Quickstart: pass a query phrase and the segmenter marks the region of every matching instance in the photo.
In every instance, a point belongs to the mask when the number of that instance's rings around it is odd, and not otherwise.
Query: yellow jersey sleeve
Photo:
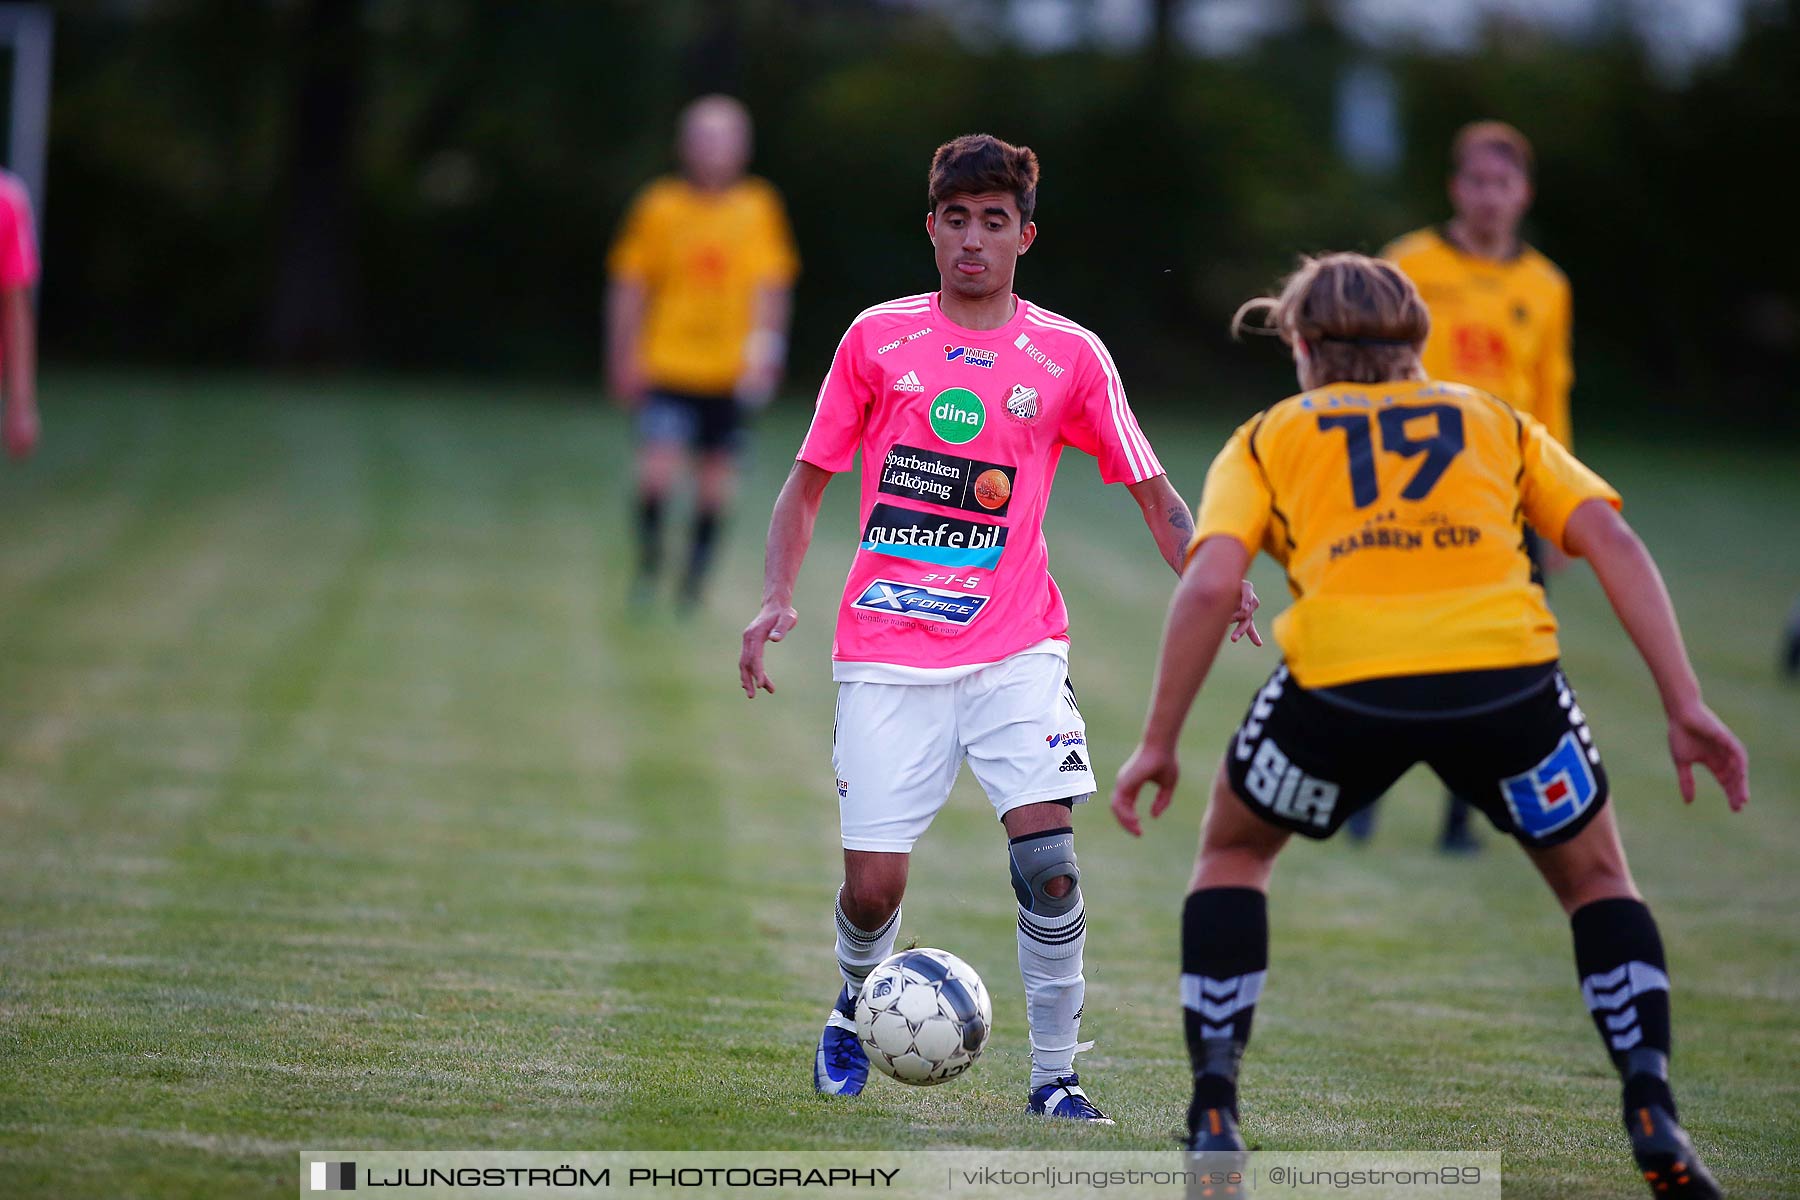
[[[643,283],[657,273],[656,269],[664,241],[658,233],[662,211],[668,206],[664,202],[665,191],[657,184],[652,184],[639,193],[629,209],[608,255],[607,272],[611,277]]]
[[[1588,499],[1602,499],[1617,509],[1622,507],[1621,497],[1606,481],[1579,460],[1536,419],[1520,413],[1523,467],[1520,497],[1525,517],[1534,529],[1566,552],[1564,534],[1567,521],[1577,507]]]
[[[1263,418],[1259,415],[1239,428],[1220,451],[1209,468],[1200,503],[1195,532],[1188,546],[1183,562],[1190,561],[1202,541],[1214,535],[1229,535],[1242,542],[1252,557],[1261,549],[1267,534],[1272,513],[1273,497],[1262,469],[1255,460],[1252,439]]]
[[[1574,376],[1572,358],[1572,307],[1571,292],[1567,282],[1559,277],[1553,295],[1551,310],[1546,323],[1544,338],[1535,372],[1536,415],[1542,420],[1548,432],[1566,448],[1572,448],[1572,429],[1570,415],[1570,395]]]
[[[799,271],[799,260],[783,204],[778,193],[769,186],[761,195],[760,213],[753,245],[750,272],[760,285],[785,287],[792,284]]]

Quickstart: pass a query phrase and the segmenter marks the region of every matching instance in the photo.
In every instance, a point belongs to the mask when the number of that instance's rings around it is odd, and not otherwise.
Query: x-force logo
[[[855,609],[965,626],[976,618],[989,601],[990,597],[955,592],[879,579],[872,582],[852,605]]]

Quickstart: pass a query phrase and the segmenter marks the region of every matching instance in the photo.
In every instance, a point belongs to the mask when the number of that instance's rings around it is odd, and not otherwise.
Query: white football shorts
[[[908,853],[945,803],[966,757],[998,816],[1025,804],[1064,799],[1084,802],[1097,790],[1084,728],[1063,655],[1032,649],[944,683],[841,682],[839,688],[833,755],[844,849]]]

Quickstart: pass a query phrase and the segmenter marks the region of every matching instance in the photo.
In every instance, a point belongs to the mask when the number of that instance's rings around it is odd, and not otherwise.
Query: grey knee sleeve
[[[1012,884],[1020,906],[1028,912],[1042,916],[1061,916],[1071,911],[1079,901],[1079,874],[1074,853],[1072,828],[1067,827],[1010,839],[1009,846]],[[1045,889],[1057,877],[1068,877],[1071,886],[1063,896],[1052,896]]]

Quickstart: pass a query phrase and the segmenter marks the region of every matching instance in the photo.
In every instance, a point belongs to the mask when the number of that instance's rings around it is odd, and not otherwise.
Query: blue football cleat
[[[852,1096],[860,1094],[868,1081],[869,1063],[858,1034],[855,1021],[855,1005],[846,985],[842,990],[828,1017],[816,1051],[814,1069],[814,1089],[821,1094]]]
[[[1078,1077],[1072,1073],[1035,1088],[1029,1095],[1027,1111],[1032,1114],[1110,1125],[1115,1123],[1092,1103],[1079,1084]]]

